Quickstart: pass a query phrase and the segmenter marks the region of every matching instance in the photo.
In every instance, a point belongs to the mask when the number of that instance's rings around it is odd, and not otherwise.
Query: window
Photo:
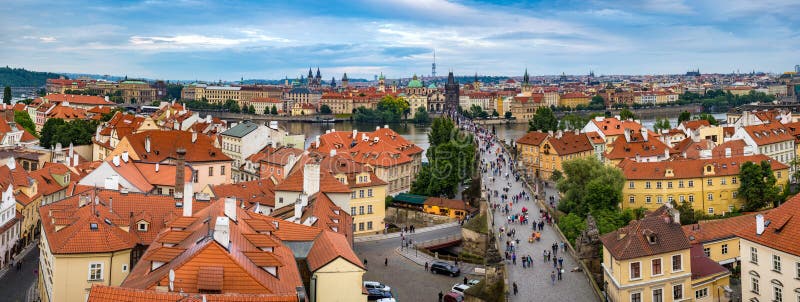
[[[693,187],[693,180],[689,180],[688,183],[688,187],[691,188]]]
[[[705,288],[695,291],[695,295],[696,299],[700,299],[704,298],[708,296],[708,288]]]
[[[777,178],[781,178],[782,173],[780,172],[782,171],[777,171]]]
[[[359,198],[364,198],[364,190],[362,189],[363,190],[359,190]]]
[[[367,212],[368,214],[372,214],[373,212],[373,207],[372,205],[368,205],[367,208]]]
[[[678,254],[680,255],[673,255],[672,258],[672,271],[674,272],[683,270],[682,269],[682,255]]]
[[[367,195],[368,197],[372,197],[373,195],[373,189],[368,189],[367,191]]]
[[[661,259],[659,258],[660,259],[655,259],[651,260],[651,273],[653,276],[660,275],[662,274],[662,270]]]
[[[713,186],[713,180],[711,179],[707,179],[707,185],[709,186]]]
[[[102,280],[103,273],[102,264],[103,263],[91,263],[89,266],[88,280],[91,281],[98,281]]]
[[[684,188],[684,181],[682,180],[680,180],[678,184],[679,189],[680,188]]]
[[[632,293],[631,296],[631,302],[642,302],[641,297],[641,293]]]
[[[372,230],[373,228],[373,223],[372,221],[368,221],[367,224],[367,230]]]
[[[213,167],[209,167],[208,172],[208,176],[213,176]]]
[[[674,199],[673,196],[668,196],[668,199],[667,199],[670,204],[672,203]]]
[[[723,244],[721,248],[721,254],[723,254],[723,255],[728,253],[728,246],[727,244]]]
[[[138,226],[138,231],[147,231],[147,224],[143,222],[139,223],[138,222],[137,228]]]
[[[777,272],[781,272],[781,260],[780,256],[776,255],[773,255],[773,270]]]
[[[737,177],[732,177],[731,179],[731,183],[733,184],[737,184]]]
[[[657,196],[657,202],[658,204],[662,204],[663,202],[663,196]]]
[[[773,301],[778,302],[782,302],[782,288],[778,286],[773,286],[773,291],[774,297]]]
[[[796,278],[800,279],[800,263],[797,263],[796,266]]]
[[[652,292],[653,299],[651,300],[654,302],[663,302],[663,290],[661,289],[654,289]]]
[[[634,189],[635,188],[634,183],[635,182],[631,181],[629,183],[629,187],[630,189]]]
[[[754,293],[759,294],[759,279],[755,277],[751,277],[751,291]]]
[[[689,202],[694,202],[694,196],[690,194],[688,197]]]
[[[757,249],[754,247],[750,247],[750,261],[755,264],[758,264],[758,256]]]
[[[686,201],[685,197],[684,195],[680,195],[679,197],[679,201],[682,203]]]
[[[357,192],[353,191],[351,193],[351,199],[355,199],[356,197],[356,193]]]
[[[678,300],[683,298],[683,291],[682,284],[678,284],[673,286],[673,300]]]
[[[645,185],[646,189],[650,189],[651,188],[651,184],[649,181],[645,183]]]
[[[726,180],[725,178],[721,178],[720,180],[720,184],[722,185],[726,185]]]
[[[632,194],[630,197],[629,195],[629,203],[631,203],[631,204],[635,203],[635,198]]]
[[[631,280],[635,279],[639,279],[641,278],[640,263],[641,262],[633,262],[631,263],[630,264],[630,278]]]
[[[225,166],[220,166],[220,173],[221,175],[225,175],[226,171]]]
[[[646,196],[646,203],[649,203],[647,204],[651,203],[651,196]]]
[[[355,216],[356,214],[356,207],[351,207],[351,216]]]
[[[127,272],[128,270],[128,266],[127,264],[123,264],[122,266],[122,270],[123,272]]]
[[[363,215],[365,214],[364,210],[364,206],[359,206],[359,215]]]
[[[658,181],[660,182],[656,182],[656,187],[657,189],[661,189],[662,187],[662,182]]]
[[[733,191],[732,194],[732,198],[737,198],[738,192],[739,191]]]
[[[671,181],[667,183],[667,188],[671,189],[673,188],[673,184]]]
[[[364,224],[365,223],[361,222],[359,224],[359,231],[364,231]]]
[[[704,248],[703,250],[704,254],[706,257],[710,257],[710,248]]]
[[[707,198],[707,200],[712,201],[713,199],[713,193],[708,193]]]

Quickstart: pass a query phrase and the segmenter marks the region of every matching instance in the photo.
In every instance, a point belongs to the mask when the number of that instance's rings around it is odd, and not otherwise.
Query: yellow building
[[[427,213],[455,218],[460,220],[465,218],[472,210],[468,203],[462,200],[457,200],[435,197],[428,197],[423,204],[423,211]]]
[[[666,207],[662,207],[641,219],[632,221],[626,226],[601,237],[603,245],[603,260],[602,265],[604,280],[604,285],[610,301],[621,302],[664,301],[676,301],[693,300],[698,290],[707,295],[716,295],[707,291],[708,286],[727,285],[727,278],[730,274],[727,270],[703,255],[701,250],[699,254],[694,251],[682,231],[677,210]]]
[[[584,94],[580,92],[574,92],[572,93],[568,93],[561,95],[559,101],[559,105],[574,108],[578,105],[583,105],[585,106],[589,104],[591,99],[589,96]]]
[[[699,210],[711,215],[722,215],[742,206],[742,200],[736,197],[739,186],[739,169],[742,164],[749,161],[759,163],[765,160],[769,161],[776,178],[776,184],[781,188],[788,183],[789,173],[789,167],[764,155],[751,155],[705,159],[693,159],[658,162],[638,162],[631,160],[625,160],[619,164],[627,181],[623,188],[623,199],[620,204],[620,208],[638,208],[655,209],[673,201],[680,203],[687,201],[695,210]]]
[[[526,171],[528,176],[540,177],[540,150],[542,144],[548,136],[549,134],[538,131],[531,131],[516,141],[516,150],[518,157],[517,159],[519,163],[523,165]]]
[[[594,157],[594,148],[588,137],[584,133],[566,132],[562,133],[560,132],[552,136],[545,138],[540,151],[539,177],[546,179],[550,179],[554,171],[563,171],[562,165],[565,161],[582,158]]]
[[[736,232],[744,228],[750,223],[754,221],[755,213],[748,214],[721,219],[716,219],[700,221],[697,224],[685,225],[681,227],[692,245],[696,244],[701,245],[704,253],[711,259],[716,262],[729,268],[733,268],[740,259],[740,246],[739,237],[736,236]]]

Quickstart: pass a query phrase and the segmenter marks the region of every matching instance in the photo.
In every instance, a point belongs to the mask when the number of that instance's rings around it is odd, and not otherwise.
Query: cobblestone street
[[[511,294],[510,301],[598,301],[598,297],[593,290],[589,280],[583,272],[569,272],[578,265],[574,257],[568,253],[563,253],[560,247],[558,253],[559,257],[564,256],[564,269],[563,280],[557,281],[554,286],[551,281],[551,272],[555,272],[552,262],[544,262],[543,251],[551,249],[551,245],[555,242],[561,243],[559,237],[553,228],[546,224],[541,234],[541,241],[529,243],[527,239],[533,233],[531,224],[523,225],[516,223],[507,224],[507,218],[499,208],[493,215],[494,229],[494,234],[498,236],[498,227],[505,227],[516,230],[516,236],[520,241],[516,251],[517,259],[516,266],[507,260],[510,282],[516,282],[519,290],[516,296]],[[490,168],[483,175],[483,184],[491,190],[496,190],[501,194],[504,187],[509,187],[508,193],[509,197],[524,190],[532,197],[530,201],[523,200],[513,205],[510,214],[521,213],[522,207],[527,207],[530,221],[540,220],[539,213],[540,208],[533,199],[534,193],[527,190],[520,181],[515,181],[513,175],[507,164],[501,167],[499,174],[492,179],[492,172]],[[495,161],[498,156],[497,151],[499,147],[496,142],[489,152],[481,152],[483,160],[487,163]],[[520,259],[528,254],[533,258],[533,265],[529,268],[523,268]],[[500,253],[503,254],[506,239],[504,235],[498,242],[501,248]],[[490,200],[494,203],[501,202],[500,198],[492,195]],[[548,196],[555,193],[551,187],[547,192]],[[486,142],[482,142],[480,147],[485,147]],[[503,176],[509,174],[508,180]],[[505,159],[510,159],[506,154]]]

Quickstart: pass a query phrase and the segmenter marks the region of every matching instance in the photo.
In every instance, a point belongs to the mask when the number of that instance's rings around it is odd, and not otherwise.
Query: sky
[[[435,50],[438,75],[444,75],[450,70],[459,75],[498,75],[519,76],[527,69],[532,75],[585,74],[592,70],[597,74],[672,74],[698,68],[705,73],[742,71],[785,72],[800,64],[800,0],[593,0],[523,1],[366,0],[218,1],[193,0],[101,1],[54,1],[14,0],[0,6],[0,64],[40,71],[103,74],[173,80],[221,80],[294,78],[307,73],[309,67],[320,68],[324,80],[338,79],[346,72],[350,78],[370,78],[381,73],[390,78],[430,75]]]

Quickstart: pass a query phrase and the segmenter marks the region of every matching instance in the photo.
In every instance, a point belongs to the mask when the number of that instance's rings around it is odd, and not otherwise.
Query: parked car
[[[432,263],[430,269],[431,273],[450,275],[450,276],[455,277],[460,275],[460,268],[446,262],[436,261]]]
[[[443,302],[462,302],[465,300],[464,299],[463,295],[458,293],[452,292],[451,292],[443,296]]]
[[[382,299],[393,299],[393,296],[391,292],[384,291],[377,289],[368,289],[368,301],[386,301]]]
[[[471,286],[470,287],[475,285],[479,283],[482,280],[476,279],[470,279],[469,281],[468,279],[467,285]]]
[[[376,281],[364,281],[363,284],[365,288],[370,289],[376,289],[388,292],[392,291],[390,287],[386,285]]]
[[[455,292],[463,295],[465,290],[466,290],[471,286],[464,284],[456,284],[451,288],[451,292]]]

